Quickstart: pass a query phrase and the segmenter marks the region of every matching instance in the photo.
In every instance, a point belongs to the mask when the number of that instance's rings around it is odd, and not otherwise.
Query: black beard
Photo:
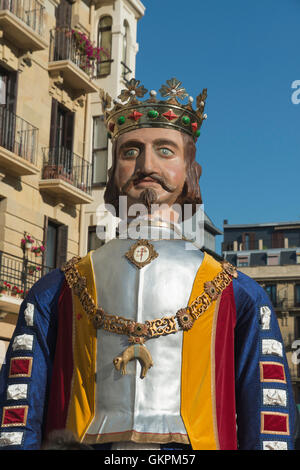
[[[148,210],[149,213],[151,209],[151,205],[156,203],[158,199],[157,193],[154,189],[150,188],[147,188],[141,193],[140,198],[141,202],[145,205]]]

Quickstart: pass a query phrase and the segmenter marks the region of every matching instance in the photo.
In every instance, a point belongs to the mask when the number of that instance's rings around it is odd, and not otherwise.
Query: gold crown
[[[203,89],[196,100],[196,111],[192,106],[193,98],[189,96],[181,82],[175,78],[166,81],[166,85],[162,85],[159,91],[162,97],[167,99],[163,101],[159,101],[156,97],[157,93],[154,90],[150,91],[150,98],[144,101],[140,101],[136,98],[142,98],[148,92],[140,83],[140,81],[133,78],[126,85],[126,89],[122,90],[117,100],[113,100],[106,91],[100,89],[100,97],[104,114],[104,117],[109,137],[113,139],[126,132],[140,128],[152,127],[161,128],[170,128],[185,132],[193,137],[195,142],[200,135],[200,128],[207,115],[203,113],[207,96],[207,89]],[[188,96],[188,103],[185,105],[178,100],[183,100]],[[114,105],[112,109],[108,109]]]

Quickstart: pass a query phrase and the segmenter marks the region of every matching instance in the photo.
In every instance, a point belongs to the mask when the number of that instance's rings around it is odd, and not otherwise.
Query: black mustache
[[[146,173],[139,171],[136,172],[136,173],[132,175],[129,179],[123,186],[121,189],[123,194],[130,186],[139,182],[146,178],[150,178],[157,182],[168,192],[174,192],[176,188],[168,183],[164,177],[154,172],[150,173]]]

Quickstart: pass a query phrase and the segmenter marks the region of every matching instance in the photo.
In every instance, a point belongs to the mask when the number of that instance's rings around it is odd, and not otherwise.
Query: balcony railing
[[[42,179],[60,179],[65,181],[88,194],[91,194],[91,187],[92,169],[91,164],[65,147],[56,147],[52,148],[43,148],[43,166]]]
[[[0,0],[0,10],[7,10],[9,11],[21,20],[39,35],[42,36],[44,35],[44,13],[45,7],[41,4],[39,0]]]
[[[127,76],[131,74],[132,74],[132,70],[122,61],[121,60],[121,64],[123,68],[122,76],[124,81],[128,82],[128,80]]]
[[[2,294],[10,295],[15,294],[22,299],[26,295],[27,291],[44,275],[55,268],[45,266],[45,265],[36,263],[26,258],[17,257],[2,251],[0,251],[0,279]],[[7,285],[7,294],[3,290]]]
[[[38,134],[38,129],[3,106],[0,106],[0,146],[21,157],[34,165],[36,161],[36,157]]]
[[[69,60],[86,73],[90,79],[96,78],[97,72],[97,64],[96,60],[89,59],[86,54],[81,51],[78,46],[78,43],[71,30],[62,28],[57,29],[50,30],[50,40],[49,61],[52,62]]]

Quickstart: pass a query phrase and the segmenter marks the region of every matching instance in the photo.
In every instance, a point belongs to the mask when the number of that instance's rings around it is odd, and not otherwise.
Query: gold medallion
[[[129,250],[125,255],[128,259],[131,262],[140,269],[141,268],[148,264],[156,258],[158,257],[158,253],[155,251],[154,246],[145,239],[141,239],[131,246]]]

